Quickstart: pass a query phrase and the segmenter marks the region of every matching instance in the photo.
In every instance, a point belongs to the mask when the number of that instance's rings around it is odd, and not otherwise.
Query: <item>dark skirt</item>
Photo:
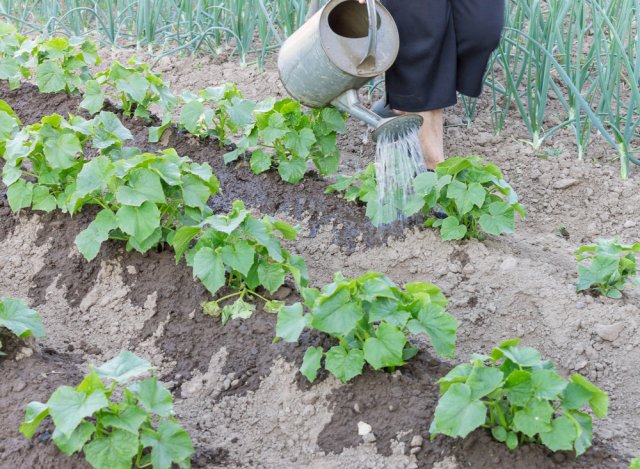
[[[498,46],[504,22],[504,0],[381,0],[385,7],[389,10],[397,24],[400,36],[400,51],[396,61],[386,74],[387,99],[392,109],[409,112],[420,112],[452,106],[457,102],[457,92],[473,97],[480,96],[486,67],[492,51]]]

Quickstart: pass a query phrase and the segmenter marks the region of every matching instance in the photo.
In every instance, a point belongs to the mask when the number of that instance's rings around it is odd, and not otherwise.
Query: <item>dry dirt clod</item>
[[[374,434],[372,432],[362,436],[364,442],[367,443],[372,443],[376,441],[376,438]]]
[[[410,446],[413,447],[421,447],[423,444],[423,437],[420,435],[414,435],[411,441]]]
[[[604,325],[600,324],[595,326],[595,331],[603,340],[612,342],[616,340],[625,327],[624,323],[620,322],[609,325]]]
[[[553,189],[559,190],[563,190],[571,187],[577,184],[578,184],[578,180],[571,178],[565,178],[557,181],[552,185]]]

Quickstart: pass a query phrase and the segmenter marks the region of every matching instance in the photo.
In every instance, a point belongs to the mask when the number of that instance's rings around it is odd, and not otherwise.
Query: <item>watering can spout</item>
[[[345,92],[333,100],[331,104],[338,109],[364,122],[374,129],[373,138],[376,142],[381,135],[393,140],[405,135],[411,131],[420,128],[423,123],[423,118],[418,115],[405,115],[389,118],[382,118],[364,106],[360,101],[358,97],[357,91],[352,89]]]

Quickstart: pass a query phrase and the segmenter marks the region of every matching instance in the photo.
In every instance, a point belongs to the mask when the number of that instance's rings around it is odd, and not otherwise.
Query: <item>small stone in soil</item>
[[[374,434],[373,433],[369,433],[365,435],[363,435],[363,441],[366,443],[372,443],[376,441],[376,438]]]
[[[372,430],[372,427],[368,424],[364,422],[360,421],[358,424],[358,433],[360,436],[364,436],[370,434]]]

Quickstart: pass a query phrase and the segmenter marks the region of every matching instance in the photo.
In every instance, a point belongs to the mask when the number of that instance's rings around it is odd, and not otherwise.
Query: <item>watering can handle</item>
[[[377,47],[377,21],[376,0],[366,0],[367,6],[369,24],[368,29],[368,39],[369,41],[367,54],[359,64],[359,68],[370,67],[375,67],[375,55]]]

